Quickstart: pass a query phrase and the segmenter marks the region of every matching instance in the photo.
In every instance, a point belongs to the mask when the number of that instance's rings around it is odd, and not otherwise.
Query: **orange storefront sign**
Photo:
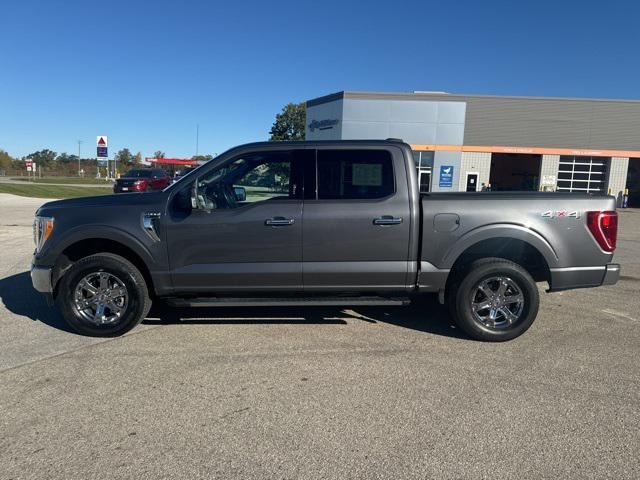
[[[412,150],[427,151],[451,151],[472,152],[495,153],[537,154],[544,155],[562,155],[585,156],[608,157],[640,157],[640,151],[612,150],[588,149],[555,148],[551,147],[526,147],[504,146],[472,146],[424,144],[411,144]]]

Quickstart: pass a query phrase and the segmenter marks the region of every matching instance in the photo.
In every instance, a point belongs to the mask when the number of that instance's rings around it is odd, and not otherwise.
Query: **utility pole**
[[[80,158],[81,152],[81,148],[82,140],[79,140],[77,141],[78,145],[78,176],[81,176],[81,172],[80,174],[81,169]]]

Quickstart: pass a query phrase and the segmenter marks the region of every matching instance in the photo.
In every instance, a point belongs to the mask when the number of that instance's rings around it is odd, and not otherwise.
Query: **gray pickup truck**
[[[537,315],[539,303],[537,282],[547,282],[551,291],[616,284],[621,267],[611,262],[616,243],[617,221],[614,198],[606,195],[555,193],[447,193],[419,194],[411,147],[400,141],[362,141],[257,143],[236,147],[196,169],[162,191],[82,198],[48,202],[37,211],[34,226],[35,250],[31,272],[34,288],[56,303],[69,325],[82,334],[97,336],[120,335],[137,325],[149,312],[152,297],[176,306],[317,306],[406,305],[415,294],[434,293],[447,305],[456,324],[472,338],[493,341],[513,339],[528,329]]]

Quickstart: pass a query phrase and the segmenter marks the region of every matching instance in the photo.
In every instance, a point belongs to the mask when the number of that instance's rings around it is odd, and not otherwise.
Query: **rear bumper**
[[[620,275],[620,264],[607,264],[605,274],[603,280],[602,285],[613,285],[617,283],[619,279]]]
[[[619,279],[620,273],[620,265],[611,263],[601,266],[579,267],[553,268],[550,271],[551,275],[549,291],[559,291],[571,289],[596,287],[603,285],[611,285],[616,284]]]

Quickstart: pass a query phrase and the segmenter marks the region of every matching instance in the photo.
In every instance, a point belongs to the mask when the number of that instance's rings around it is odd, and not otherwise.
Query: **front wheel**
[[[151,306],[147,285],[141,273],[131,262],[120,256],[109,253],[99,253],[78,260],[62,277],[57,289],[56,303],[69,326],[79,333],[90,336],[108,337],[121,335],[138,325],[147,314]]]
[[[539,296],[536,283],[526,270],[514,262],[497,258],[489,258],[473,262],[458,279],[454,281],[449,294],[449,309],[457,325],[474,339],[486,341],[506,341],[517,337],[526,331],[532,324],[537,316],[539,305]]]

